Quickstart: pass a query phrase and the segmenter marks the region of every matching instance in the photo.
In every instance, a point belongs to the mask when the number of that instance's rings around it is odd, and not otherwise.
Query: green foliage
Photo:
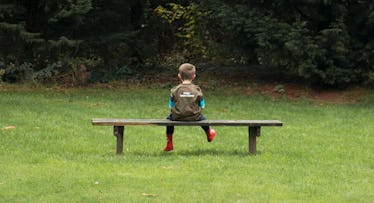
[[[21,64],[25,61],[32,62],[37,81],[49,81],[57,75],[63,76],[72,70],[69,65],[56,65],[60,64],[69,64],[60,61],[73,61],[77,58],[86,58],[86,61],[96,61],[94,69],[96,75],[106,72],[110,79],[117,79],[130,72],[134,72],[134,67],[138,67],[142,60],[152,53],[152,47],[143,40],[143,32],[146,32],[144,19],[145,11],[143,1],[121,1],[81,0],[75,1],[65,0],[51,1],[33,0],[32,2],[20,1],[14,2],[10,1],[6,4],[0,4],[0,9],[5,11],[0,17],[0,56],[6,64]],[[12,73],[18,73],[8,71],[8,75]],[[93,81],[101,81],[94,78]]]
[[[88,61],[95,61],[91,81],[107,81],[119,79],[129,75],[133,75],[138,71],[146,71],[154,65],[166,66],[175,60],[196,61],[218,65],[247,65],[251,67],[260,65],[269,72],[282,77],[301,77],[311,82],[334,86],[356,83],[361,84],[373,84],[374,78],[373,58],[374,6],[372,1],[353,0],[349,1],[291,0],[255,1],[233,0],[203,0],[155,1],[133,0],[129,1],[115,0],[39,0],[19,1],[3,0],[0,4],[0,57],[4,64],[20,64],[31,63],[33,72],[50,77],[68,72],[69,68],[65,71],[51,71],[62,58],[67,61],[82,58]],[[24,76],[11,76],[15,81],[25,80]],[[2,77],[10,77],[10,73],[21,74],[19,71],[9,72]],[[168,60],[169,56],[176,56],[174,60]],[[164,59],[169,61],[161,62],[154,61]]]
[[[285,95],[285,90],[283,85],[276,85],[273,90],[273,91],[283,95],[284,93]]]
[[[368,9],[364,10],[365,6],[374,6],[369,3],[361,1],[346,2],[314,1],[304,1],[292,2],[281,1],[249,2],[237,4],[225,3],[223,0],[220,4],[214,3],[211,7],[221,23],[221,29],[230,34],[225,36],[228,44],[234,45],[232,49],[233,57],[244,57],[248,63],[258,63],[268,67],[271,72],[275,71],[281,75],[295,75],[303,77],[311,81],[332,85],[339,85],[360,82],[370,82],[370,78],[362,79],[373,70],[371,59],[374,54],[366,48],[372,46],[373,40],[369,33],[373,30],[369,26],[371,17]],[[362,13],[352,13],[358,10]],[[351,23],[356,20],[357,24]]]
[[[0,57],[0,85],[3,81],[3,76],[5,73],[4,63],[1,59]]]
[[[0,17],[0,44],[1,48],[0,55],[4,60],[6,64],[10,64],[4,77],[6,81],[17,82],[27,79],[32,81],[34,71],[38,78],[42,76],[52,76],[55,72],[46,70],[51,70],[61,57],[75,57],[77,51],[83,40],[78,37],[76,33],[81,26],[84,19],[84,15],[92,9],[91,4],[91,0],[85,0],[71,1],[67,0],[49,1],[34,0],[29,2],[25,1],[18,1],[6,4],[8,9],[6,13]],[[21,64],[33,64],[26,67]],[[23,76],[27,73],[28,77]]]
[[[38,71],[34,74],[34,78],[36,81],[44,83],[45,82],[54,82],[54,75],[55,77],[58,73],[59,75],[59,70],[62,69],[63,65],[62,65],[61,61],[57,61],[59,62],[53,63],[49,65],[45,68]]]
[[[11,63],[6,65],[5,68],[5,70],[3,76],[3,80],[6,82],[23,82],[31,80],[33,76],[33,64],[25,62],[26,63],[19,64],[15,64]]]
[[[68,53],[63,51],[64,47],[77,47],[80,40],[76,38],[76,33],[82,23],[84,14],[91,10],[91,0],[87,0],[69,1],[65,0],[55,1],[45,1],[35,0],[30,4],[21,1],[11,4],[9,14],[2,16],[0,27],[0,32],[5,35],[3,40],[19,41],[23,43],[16,47],[30,53],[29,58],[37,54],[50,52],[54,48],[59,48],[59,52],[51,52],[54,54],[64,54]],[[3,56],[12,53],[5,49],[1,52]],[[5,47],[11,49],[12,44],[8,43]],[[47,50],[42,53],[41,49]]]
[[[27,82],[49,84],[62,84],[68,86],[80,85],[85,84],[89,81],[93,67],[97,66],[99,62],[94,60],[90,60],[83,58],[61,57],[55,62],[50,62],[46,63],[47,67],[37,70],[34,65],[39,63],[38,62],[32,63],[28,62],[28,63],[17,64],[12,63],[0,65],[0,77],[3,81],[11,83],[20,82]]]
[[[209,25],[207,19],[211,12],[203,9],[199,4],[193,2],[189,2],[188,6],[184,6],[180,4],[172,3],[167,3],[166,6],[159,5],[158,7],[154,9],[155,13],[165,20],[174,27],[176,28],[174,35],[182,40],[183,47],[179,48],[183,50],[187,50],[189,58],[199,58],[205,59],[209,56],[208,49],[208,40],[207,42],[208,35],[207,28]]]

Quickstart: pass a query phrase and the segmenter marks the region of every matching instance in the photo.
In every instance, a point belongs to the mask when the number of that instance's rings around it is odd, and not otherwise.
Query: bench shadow
[[[239,150],[226,151],[213,149],[190,149],[186,150],[180,149],[182,150],[176,150],[169,152],[162,152],[164,151],[158,152],[148,152],[148,153],[144,151],[135,151],[129,152],[129,155],[142,156],[153,156],[157,157],[166,156],[164,157],[171,156],[229,156],[244,157],[260,155],[263,153],[259,151],[258,150],[256,154],[248,154],[248,152],[247,151]]]

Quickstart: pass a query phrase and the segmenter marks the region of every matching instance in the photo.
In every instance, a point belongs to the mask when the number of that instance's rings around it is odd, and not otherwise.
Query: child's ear
[[[181,74],[179,72],[178,77],[179,78],[177,79],[182,80]]]

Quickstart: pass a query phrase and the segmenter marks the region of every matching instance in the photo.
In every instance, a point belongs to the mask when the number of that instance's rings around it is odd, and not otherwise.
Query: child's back
[[[191,83],[189,84],[181,84],[177,86],[171,90],[171,98],[173,98],[174,105],[171,108],[171,112],[173,120],[183,120],[187,121],[200,120],[201,116],[202,108],[204,108],[201,103],[204,101],[202,92],[200,87]]]

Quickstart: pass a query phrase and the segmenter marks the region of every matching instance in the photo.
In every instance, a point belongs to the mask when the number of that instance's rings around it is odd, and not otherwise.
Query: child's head
[[[180,64],[179,71],[178,77],[179,76],[181,80],[193,80],[195,78],[196,70],[195,66],[189,63],[185,63],[181,65]]]

